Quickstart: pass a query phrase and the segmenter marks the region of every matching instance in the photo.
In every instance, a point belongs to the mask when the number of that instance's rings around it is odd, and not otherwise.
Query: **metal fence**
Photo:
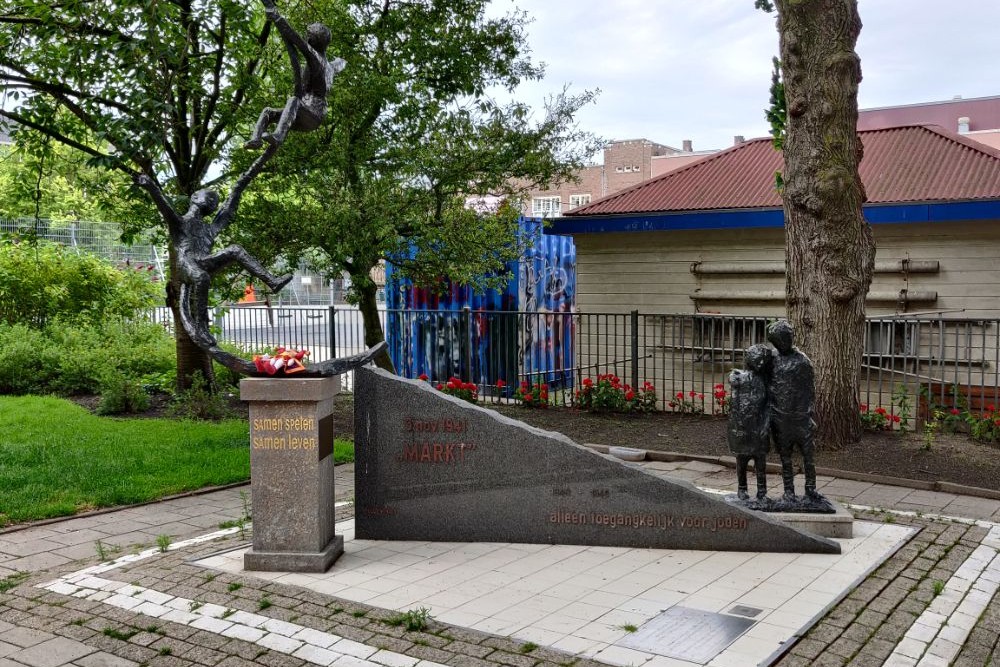
[[[93,221],[60,221],[45,219],[20,218],[12,219],[0,218],[0,235],[7,234],[13,235],[28,234],[74,248],[79,252],[87,252],[114,263],[136,266],[146,265],[152,267],[160,278],[165,278],[166,249],[151,242],[151,236],[145,235],[142,241],[128,245],[121,242],[121,226],[117,223]]]
[[[452,376],[477,384],[483,400],[507,400],[521,381],[548,383],[550,400],[559,405],[573,405],[582,380],[611,372],[633,388],[649,381],[656,388],[660,409],[711,413],[720,411],[717,384],[728,390],[726,379],[731,370],[742,365],[743,349],[766,340],[765,327],[771,318],[705,314],[593,313],[554,313],[462,310],[456,311],[380,310],[380,316],[398,373],[413,378],[425,374],[432,383],[446,382]],[[921,416],[933,407],[979,409],[1000,402],[997,365],[1000,358],[1000,320],[948,318],[942,316],[868,319],[860,388],[861,400],[873,409],[909,402],[911,414]],[[362,319],[358,310],[350,307],[232,307],[215,310],[215,324],[221,340],[254,352],[280,345],[309,349],[315,361],[355,354],[365,350]],[[169,319],[169,312],[162,309],[157,317]],[[349,390],[353,381],[349,376],[344,383]]]

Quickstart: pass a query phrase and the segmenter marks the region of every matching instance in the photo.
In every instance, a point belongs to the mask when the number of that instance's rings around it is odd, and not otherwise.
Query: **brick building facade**
[[[686,141],[684,149],[678,149],[644,139],[613,141],[606,146],[603,152],[603,163],[586,167],[578,173],[579,182],[564,183],[549,189],[531,191],[522,205],[522,214],[532,217],[557,217],[563,213],[647,180],[653,175],[652,161],[654,157],[691,153],[690,142]]]

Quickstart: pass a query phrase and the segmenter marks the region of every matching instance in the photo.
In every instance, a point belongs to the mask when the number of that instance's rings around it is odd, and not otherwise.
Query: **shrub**
[[[192,377],[191,385],[188,389],[178,394],[169,408],[170,415],[182,418],[206,420],[220,420],[232,416],[229,404],[229,394],[223,391],[213,392],[205,378],[201,373],[195,373]]]
[[[151,305],[162,289],[149,279],[147,273],[118,269],[92,255],[77,252],[61,245],[44,241],[30,242],[0,239],[0,322],[11,324],[19,323],[40,326],[56,318],[69,319],[97,323],[106,318],[120,316],[131,317]]]
[[[105,380],[101,393],[101,399],[96,409],[97,414],[104,415],[111,415],[141,412],[149,408],[150,402],[149,397],[142,384],[138,379],[118,374]]]
[[[881,407],[870,410],[868,405],[864,404],[860,404],[859,408],[862,427],[870,431],[882,431],[893,430],[894,426],[901,423],[901,417],[892,413]]]
[[[597,376],[597,381],[586,377],[582,382],[582,388],[575,393],[580,407],[595,412],[650,412],[656,409],[657,399],[654,386],[648,382],[644,382],[641,388],[637,391],[629,385],[623,383],[615,374],[603,374]]]
[[[968,410],[965,414],[965,420],[969,425],[970,436],[975,440],[982,442],[997,442],[1000,438],[1000,411],[996,410],[994,405],[990,404],[985,406],[984,411],[977,415]]]
[[[703,405],[704,394],[698,392],[694,390],[691,390],[686,393],[682,391],[678,391],[673,398],[668,402],[668,406],[676,412],[683,414],[702,414],[704,411]]]
[[[445,383],[437,383],[436,388],[443,393],[454,396],[471,403],[476,403],[478,396],[477,386],[473,383],[465,383],[460,379],[453,376]],[[421,379],[427,379],[422,374]]]
[[[33,328],[23,324],[0,324],[0,394],[56,394],[67,395],[98,392],[116,374],[139,380],[145,375],[168,372],[174,365],[174,342],[161,326],[145,322],[127,322],[111,319],[99,323],[89,324],[74,322],[54,321],[42,328]]]
[[[724,384],[720,383],[713,386],[713,398],[715,405],[714,413],[725,415],[729,415],[729,395],[725,388]]]
[[[545,383],[530,383],[527,381],[522,381],[514,395],[515,400],[519,401],[522,406],[529,407],[547,408],[549,404],[549,386]]]

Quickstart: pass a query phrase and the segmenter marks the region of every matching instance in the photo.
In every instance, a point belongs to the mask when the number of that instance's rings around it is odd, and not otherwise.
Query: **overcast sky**
[[[774,17],[753,8],[753,0],[493,0],[492,13],[501,14],[517,6],[534,19],[529,28],[531,57],[548,65],[545,81],[521,88],[521,99],[540,108],[547,95],[570,83],[573,90],[601,89],[597,102],[578,114],[581,127],[607,139],[645,138],[679,148],[683,139],[692,139],[695,150],[728,147],[734,135],[765,136],[768,130],[762,111],[768,105],[771,59],[778,51]],[[955,3],[925,0],[860,0],[859,9],[864,26],[857,47],[864,75],[858,98],[861,109],[932,101],[1000,95],[1000,0],[961,0]]]

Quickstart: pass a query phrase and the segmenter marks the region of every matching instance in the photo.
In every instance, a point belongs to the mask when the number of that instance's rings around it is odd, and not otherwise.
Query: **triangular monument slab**
[[[544,431],[436,391],[426,382],[402,379],[375,367],[356,370],[355,403],[356,459],[356,537],[360,539],[475,542],[502,542],[770,552],[840,553],[839,543],[783,524],[762,514],[733,505],[682,480],[660,478],[635,465],[595,452],[558,433]]]

